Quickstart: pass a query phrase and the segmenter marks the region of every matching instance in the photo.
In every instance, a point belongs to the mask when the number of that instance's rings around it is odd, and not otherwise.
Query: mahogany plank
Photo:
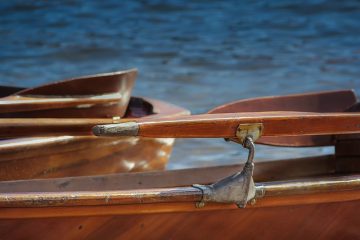
[[[359,201],[353,201],[343,203],[319,204],[279,207],[238,209],[209,211],[203,211],[168,213],[163,214],[159,213],[147,214],[94,216],[27,219],[0,220],[0,235],[5,239],[135,239],[237,239],[241,238],[248,239],[348,239],[358,239],[360,235],[358,224],[360,220],[360,211],[358,207]]]
[[[37,192],[42,191],[46,192],[71,191],[123,190],[183,186],[194,184],[209,184],[233,174],[243,168],[243,164],[239,165],[219,166],[188,169],[161,171],[140,172],[124,173],[112,174],[93,176],[71,177],[64,178],[42,179],[7,181],[0,182],[0,192],[5,192],[11,189],[11,192]],[[336,164],[334,156],[328,155],[326,156],[292,159],[277,161],[268,161],[256,163],[254,174],[254,181],[269,181],[297,179],[308,177],[324,176],[336,173]],[[359,161],[355,159],[346,159],[342,161],[344,165],[350,166]],[[351,170],[355,172],[360,172],[360,166],[357,168]],[[343,172],[344,174],[349,172]]]

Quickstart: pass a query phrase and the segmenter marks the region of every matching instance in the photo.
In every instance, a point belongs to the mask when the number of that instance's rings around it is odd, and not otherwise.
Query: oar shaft
[[[236,130],[240,124],[263,123],[263,129],[262,136],[286,136],[309,135],[322,135],[341,134],[360,133],[360,113],[314,113],[292,112],[261,112],[259,113],[239,113],[217,114],[209,114],[188,116],[169,119],[163,119],[133,122],[134,123],[104,125],[95,127],[93,131],[95,135],[108,136],[132,136],[155,137],[198,138],[232,138],[236,136]]]
[[[19,96],[9,97],[0,101],[0,113],[4,113],[25,112],[39,110],[51,109],[72,108],[89,108],[95,105],[104,104],[117,104],[122,98],[121,94],[106,94],[90,97],[75,98],[67,97],[62,98],[36,97],[27,97]]]
[[[110,124],[114,122],[111,118],[89,119],[83,119],[79,118],[67,119],[45,118],[35,118],[31,119],[21,118],[5,118],[0,120],[0,137],[4,138],[21,137],[49,136],[69,135],[76,136],[80,135],[84,136],[88,135],[92,135],[92,127],[98,124]]]

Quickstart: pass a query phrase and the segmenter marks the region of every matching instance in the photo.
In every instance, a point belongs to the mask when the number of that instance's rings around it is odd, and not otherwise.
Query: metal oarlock
[[[227,203],[235,203],[240,208],[245,208],[247,203],[252,200],[255,199],[256,193],[255,185],[253,179],[255,146],[254,141],[261,136],[262,125],[258,124],[248,125],[243,129],[244,125],[239,125],[237,132],[238,139],[244,148],[248,148],[249,152],[247,160],[242,170],[215,183],[210,185],[200,185],[196,184],[192,187],[202,190],[202,200],[195,205],[198,207],[204,207],[206,202]],[[247,136],[243,136],[246,132]]]

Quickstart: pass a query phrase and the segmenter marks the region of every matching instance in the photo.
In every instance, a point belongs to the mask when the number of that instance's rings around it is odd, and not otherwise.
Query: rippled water
[[[234,1],[147,1],[1,1],[0,9],[0,84],[32,86],[64,78],[136,67],[141,71],[133,94],[162,99],[186,107],[194,113],[203,113],[217,105],[238,99],[251,97],[323,90],[353,88],[360,93],[360,1],[354,1]],[[244,158],[245,154],[237,145],[218,140],[178,140],[169,167],[170,168],[236,163],[239,157]],[[257,159],[282,158],[328,152],[332,149],[280,149],[258,146]]]

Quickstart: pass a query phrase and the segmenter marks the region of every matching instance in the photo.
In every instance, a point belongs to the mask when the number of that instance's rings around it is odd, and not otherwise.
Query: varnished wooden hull
[[[41,139],[33,139],[13,141],[15,145],[21,141],[28,146],[23,147],[33,146],[24,150],[17,147],[17,152],[11,152],[3,153],[0,157],[0,179],[5,180],[64,177],[108,174],[113,173],[126,172],[159,170],[164,169],[172,150],[174,139],[138,138],[124,138],[114,139],[90,137],[76,137],[67,136],[61,137],[48,138],[37,147],[34,147],[31,142],[41,141]]]
[[[320,145],[335,144],[335,154],[317,157],[276,161],[255,162],[255,168],[253,174],[255,194],[245,202],[246,208],[238,208],[241,192],[236,192],[235,199],[216,201],[214,186],[206,184],[223,182],[224,179],[235,178],[240,175],[239,171],[245,165],[238,165],[167,171],[127,173],[73,177],[8,181],[0,181],[0,236],[11,239],[192,239],[360,239],[360,184],[359,139],[357,135],[333,136],[332,141],[322,141]],[[227,198],[239,185],[228,185],[228,192],[220,192]],[[314,146],[306,139],[300,145]],[[240,185],[241,191],[246,191],[244,185]],[[281,142],[270,142],[282,145]],[[129,115],[133,115],[138,111],[134,111]]]
[[[116,116],[123,117],[127,108],[137,73],[136,68],[131,70],[85,76],[52,83],[32,88],[24,88],[0,86],[0,118],[87,118],[112,117]]]
[[[360,239],[360,233],[359,227],[360,221],[360,201],[352,201],[339,203],[275,207],[252,209],[222,210],[203,212],[193,212],[150,214],[143,214],[112,216],[72,217],[0,220],[0,234],[3,239]]]
[[[60,137],[20,138],[0,141],[0,181],[7,180],[62,177],[97,175],[123,172],[142,171],[160,170],[164,168],[172,150],[174,139],[140,138],[131,137],[119,138],[107,138],[72,136],[58,136]],[[155,116],[173,116],[177,115],[188,114],[188,110],[163,102],[150,99],[132,98],[129,105],[126,117],[147,118]]]
[[[358,184],[350,190],[333,189],[325,192],[309,193],[291,193],[258,200],[254,205],[250,204],[243,210],[232,204],[208,204],[202,208],[196,208],[194,202],[172,202],[149,203],[143,202],[141,189],[145,189],[174,186],[185,186],[194,183],[204,184],[215,181],[238,170],[241,165],[226,166],[172,171],[122,174],[68,178],[0,182],[0,235],[6,239],[135,239],[271,239],[356,239],[360,237],[360,188]],[[280,181],[287,179],[315,178],[321,176],[336,176],[341,173],[356,176],[360,168],[358,161],[352,158],[341,158],[337,159],[332,156],[258,163],[254,174],[255,182]],[[89,191],[96,195],[101,191],[125,190],[132,189],[130,194],[139,199],[130,204],[123,204],[124,198],[119,193],[120,202],[111,204],[110,198],[102,203],[79,201],[80,205],[67,199],[50,202],[45,199],[45,193],[49,194],[62,192],[76,195],[78,191]],[[23,199],[16,203],[17,196],[5,193],[22,194],[27,191],[32,192],[34,197],[40,190],[39,197],[31,201]],[[341,162],[353,168],[339,168],[337,162]]]

